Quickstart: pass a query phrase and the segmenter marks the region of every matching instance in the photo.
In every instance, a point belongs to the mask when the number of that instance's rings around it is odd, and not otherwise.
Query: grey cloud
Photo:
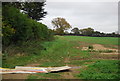
[[[47,2],[45,8],[48,13],[48,15],[44,18],[42,22],[46,24],[50,28],[52,28],[51,21],[54,18],[58,17],[62,17],[66,19],[72,26],[73,28],[76,27],[83,28],[89,26],[93,27],[96,30],[98,30],[106,32],[112,32],[117,30],[118,29],[117,26],[117,19],[118,17],[117,12],[118,14],[117,8],[118,10],[117,3],[115,2]]]

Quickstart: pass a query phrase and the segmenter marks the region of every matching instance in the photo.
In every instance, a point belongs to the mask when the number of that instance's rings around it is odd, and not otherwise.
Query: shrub
[[[93,46],[88,46],[88,50],[89,49],[93,50]]]
[[[51,30],[49,29],[48,28],[45,24],[40,23],[27,17],[28,16],[20,12],[20,10],[15,8],[15,7],[10,6],[6,5],[3,5],[2,12],[3,10],[2,15],[3,13],[2,17],[4,18],[2,18],[4,23],[3,24],[3,29],[2,27],[3,31],[2,33],[3,35],[3,40],[2,38],[3,44],[3,53],[7,46],[8,47],[9,45],[13,46],[11,45],[22,47],[22,46],[24,43],[25,42],[32,41],[30,42],[35,41],[44,41],[49,40],[53,38],[53,34]],[[30,51],[31,49],[30,47],[30,50],[28,46],[28,48]],[[42,48],[41,46],[40,48]],[[22,48],[21,50],[23,50]]]
[[[6,23],[12,26],[10,27],[8,27],[15,30],[15,33],[11,35],[11,37],[12,38],[8,39],[9,38],[4,36],[2,37],[6,39],[2,41],[5,41],[7,38],[9,42],[10,40],[10,43],[16,44],[20,43],[20,44],[25,41],[32,40],[38,40],[38,39],[42,40],[46,40],[53,36],[50,31],[47,27],[47,26],[43,24],[31,19],[27,17],[28,16],[20,12],[21,11],[11,6],[3,6],[3,13],[2,11],[3,15],[3,21],[6,22],[8,22]],[[9,29],[5,29],[3,33],[4,35],[6,34],[5,32]],[[5,28],[8,28],[7,25]],[[7,33],[8,34],[10,35],[10,33]],[[9,30],[10,32],[10,29]],[[7,42],[6,43],[7,45]]]

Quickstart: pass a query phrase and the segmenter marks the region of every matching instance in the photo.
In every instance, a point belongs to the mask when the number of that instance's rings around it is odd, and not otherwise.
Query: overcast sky
[[[118,4],[117,0],[113,2],[112,1],[114,0],[110,0],[109,2],[106,0],[106,2],[101,1],[97,1],[95,2],[91,0],[89,0],[89,3],[88,0],[86,0],[83,2],[76,0],[71,0],[67,1],[67,0],[62,1],[58,0],[54,1],[56,0],[48,0],[50,1],[46,1],[45,11],[49,12],[48,13],[44,19],[41,21],[45,24],[50,28],[52,29],[53,27],[51,23],[52,19],[59,17],[65,18],[72,27],[72,28],[77,27],[80,29],[90,27],[94,28],[96,31],[107,32],[107,33],[115,31],[119,30],[118,29]]]

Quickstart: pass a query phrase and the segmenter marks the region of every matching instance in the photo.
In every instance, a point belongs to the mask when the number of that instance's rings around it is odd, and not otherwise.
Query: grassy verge
[[[34,59],[38,58],[36,57],[40,55],[42,50],[44,50],[44,48],[41,44],[41,41],[28,41],[30,42],[26,42],[21,45],[17,45],[16,47],[16,45],[12,45],[6,48],[6,52],[5,50],[6,53],[3,54],[3,58],[2,62],[3,62],[2,66],[5,67],[9,68],[13,68],[18,65],[27,65],[25,64],[37,61]]]

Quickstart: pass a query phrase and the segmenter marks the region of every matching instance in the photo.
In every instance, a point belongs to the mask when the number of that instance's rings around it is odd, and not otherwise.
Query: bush
[[[89,49],[93,50],[93,46],[88,46],[88,50]]]
[[[4,26],[3,38],[4,45],[8,45],[7,43],[9,42],[11,44],[21,44],[23,42],[30,40],[47,40],[51,38],[49,37],[53,37],[53,36],[50,31],[47,27],[47,26],[43,24],[31,19],[27,17],[28,16],[20,12],[21,11],[11,6],[5,6],[7,5],[3,6],[2,15],[3,13],[3,21],[10,25],[9,30],[6,28],[8,28],[8,26]],[[16,30],[14,32],[14,34],[9,33],[11,28],[12,29]],[[9,39],[8,36],[5,36],[6,32],[6,30],[7,32],[8,30],[7,34],[12,36]],[[8,41],[6,42],[4,42],[7,38]]]
[[[39,45],[41,41],[44,41],[53,39],[53,35],[52,30],[48,29],[49,28],[45,25],[29,18],[25,14],[21,13],[19,9],[17,9],[14,7],[6,5],[3,5],[2,11],[4,12],[2,12],[3,16],[2,14],[3,20],[3,25],[2,23],[3,27],[2,26],[3,32],[2,31],[3,36],[3,40],[2,38],[3,44],[3,51],[4,53],[7,47],[8,49],[10,45],[16,47],[18,46],[19,47],[23,48],[23,49],[20,50],[23,51],[25,52],[26,49],[30,51],[30,50],[32,51],[34,51],[30,49],[35,47],[29,46],[31,47],[27,47],[30,45],[27,44],[26,48],[24,51],[24,44],[25,42],[40,41],[39,43]],[[43,48],[41,47],[40,47],[41,49]],[[20,51],[18,48],[19,52],[20,52]]]

